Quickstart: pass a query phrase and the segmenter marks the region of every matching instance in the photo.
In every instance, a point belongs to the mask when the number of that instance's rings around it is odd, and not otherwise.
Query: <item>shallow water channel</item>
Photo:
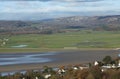
[[[22,64],[36,63],[41,63],[48,62],[52,61],[52,59],[45,57],[48,56],[54,55],[57,53],[53,52],[49,52],[51,53],[33,53],[19,54],[0,54],[0,65],[9,65]]]

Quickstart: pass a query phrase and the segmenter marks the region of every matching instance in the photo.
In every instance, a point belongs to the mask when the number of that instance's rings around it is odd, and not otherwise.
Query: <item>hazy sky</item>
[[[85,16],[108,15],[119,15],[120,13],[120,0],[0,0],[0,19],[7,20],[12,20],[10,19],[17,20],[37,20],[51,18],[61,17],[72,16]]]

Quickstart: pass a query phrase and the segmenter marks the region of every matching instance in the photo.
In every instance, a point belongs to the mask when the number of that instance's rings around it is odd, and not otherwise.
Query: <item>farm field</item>
[[[51,49],[73,49],[86,48],[90,49],[88,48],[119,48],[120,46],[120,33],[119,31],[115,32],[109,31],[81,31],[77,32],[71,32],[65,33],[49,34],[45,34],[47,35],[43,34],[44,35],[39,34],[34,34],[18,35],[11,36],[7,37],[9,36],[4,37],[6,36],[1,36],[0,38],[1,40],[0,39],[1,48],[0,46],[1,50],[3,48],[33,48],[48,49],[46,48]],[[7,39],[7,41],[5,40],[3,39]]]

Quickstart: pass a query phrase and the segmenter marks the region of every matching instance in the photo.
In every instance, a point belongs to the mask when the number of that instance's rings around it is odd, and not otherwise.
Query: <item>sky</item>
[[[62,17],[77,16],[95,16],[112,15],[119,15],[120,13],[120,0],[0,0],[0,20],[40,20],[54,18]]]

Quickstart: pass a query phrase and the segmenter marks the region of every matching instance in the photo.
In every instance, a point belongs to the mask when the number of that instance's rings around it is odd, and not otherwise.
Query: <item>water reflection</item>
[[[49,56],[57,54],[53,52],[48,52],[50,53],[43,53],[37,54],[39,53],[35,54],[36,53],[29,54],[31,53],[27,54],[0,54],[0,65],[8,65],[21,64],[25,64],[34,63],[38,63],[49,62],[53,60],[46,57],[44,56]]]

